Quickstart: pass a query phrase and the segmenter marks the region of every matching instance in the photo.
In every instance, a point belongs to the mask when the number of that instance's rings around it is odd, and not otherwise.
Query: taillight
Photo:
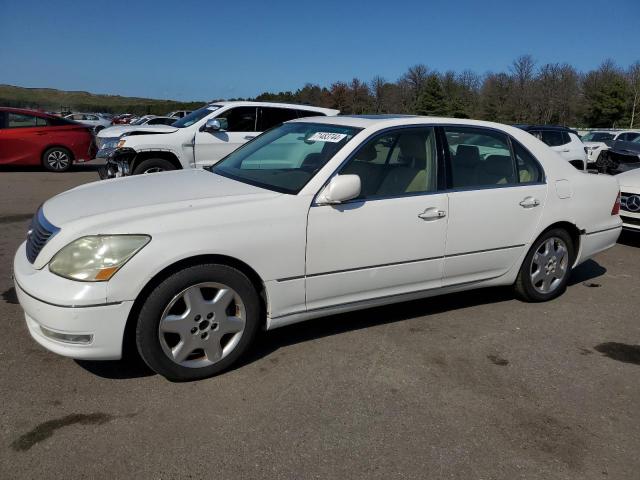
[[[621,200],[621,196],[620,191],[618,193],[613,207],[611,213],[612,217],[614,215],[619,215],[620,209]]]

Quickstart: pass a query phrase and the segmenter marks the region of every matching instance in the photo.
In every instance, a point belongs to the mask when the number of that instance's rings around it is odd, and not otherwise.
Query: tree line
[[[479,74],[469,70],[439,72],[421,64],[411,66],[397,81],[390,81],[378,75],[368,82],[355,78],[348,82],[336,81],[326,88],[310,83],[294,92],[262,93],[254,100],[307,104],[338,109],[344,114],[410,114],[482,119],[504,123],[556,124],[578,127],[640,128],[640,61],[622,69],[611,60],[606,60],[596,69],[581,73],[568,63],[549,63],[538,66],[531,55],[523,55],[514,60],[506,72]]]

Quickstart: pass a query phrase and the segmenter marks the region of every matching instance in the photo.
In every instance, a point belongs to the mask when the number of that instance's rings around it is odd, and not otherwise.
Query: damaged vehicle
[[[639,137],[640,137],[640,132],[630,131],[620,131],[616,132],[608,131],[592,131],[580,137],[586,148],[588,165],[590,168],[596,166],[597,161],[601,153],[609,148],[610,142],[618,140],[631,141]]]
[[[106,166],[100,169],[100,177],[104,179],[132,175],[200,167],[213,165],[245,143],[267,130],[281,123],[298,118],[321,116],[333,116],[339,114],[338,110],[302,105],[241,101],[213,102],[175,121],[171,126],[160,126],[144,128],[136,128],[123,134],[117,141],[107,145],[109,149]]]
[[[608,149],[600,153],[597,162],[597,168],[599,172],[614,175],[638,168],[640,167],[640,135],[631,141],[618,140],[612,141],[607,141]]]

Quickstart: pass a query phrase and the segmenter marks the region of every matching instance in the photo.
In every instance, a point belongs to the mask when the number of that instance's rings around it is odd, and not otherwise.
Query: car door
[[[196,166],[200,167],[215,164],[227,155],[257,135],[256,129],[257,125],[257,107],[251,106],[238,106],[222,111],[214,117],[220,121],[222,128],[218,131],[210,131],[198,130],[195,135],[195,158]]]
[[[449,196],[449,215],[444,264],[444,286],[452,285],[498,277],[509,270],[525,249],[536,229],[546,200],[547,189],[542,168],[535,158],[522,146],[502,132],[488,128],[448,126],[443,128],[447,156]]]
[[[375,136],[360,147],[340,170],[338,174],[355,174],[361,178],[361,193],[358,198],[340,205],[311,205],[308,217],[306,277],[307,309],[309,310],[438,288],[442,283],[444,246],[448,216],[447,195],[439,189],[438,172],[437,138],[433,127],[397,129]]]
[[[4,126],[1,130],[0,139],[0,161],[4,164],[29,165],[37,165],[42,161],[40,157],[47,142],[48,133],[46,120],[40,117],[28,114],[9,111],[5,113]]]

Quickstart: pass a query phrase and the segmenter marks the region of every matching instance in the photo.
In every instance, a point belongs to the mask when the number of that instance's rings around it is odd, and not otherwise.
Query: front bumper
[[[126,148],[122,149],[116,149],[107,155],[105,166],[101,167],[98,172],[101,179],[117,178],[130,175],[130,166],[135,157],[136,153],[133,149]]]
[[[19,247],[14,260],[14,276],[15,288],[19,302],[24,311],[26,323],[32,337],[40,344],[49,350],[64,356],[80,359],[108,360],[121,359],[125,325],[134,301],[106,302],[106,285],[102,282],[89,283],[72,281],[53,274],[45,267],[39,270],[29,263],[26,257],[25,243]]]
[[[48,350],[60,355],[77,359],[96,360],[117,360],[122,358],[122,349],[126,322],[133,303],[129,301],[119,303],[85,307],[71,307],[54,305],[41,301],[25,291],[16,281],[15,286],[18,299],[23,309],[28,330],[34,340]]]

